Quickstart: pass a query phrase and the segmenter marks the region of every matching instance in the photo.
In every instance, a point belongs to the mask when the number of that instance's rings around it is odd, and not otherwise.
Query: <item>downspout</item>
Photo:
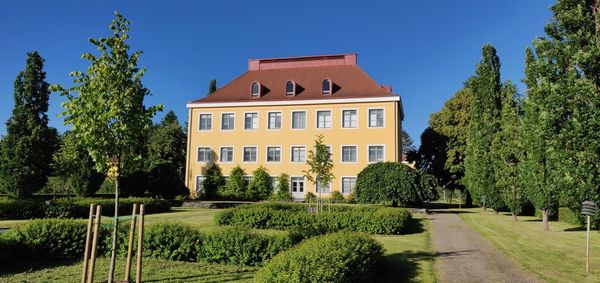
[[[186,159],[185,180],[185,184],[188,189],[190,192],[190,196],[194,198],[196,197],[196,191],[191,188],[190,187],[190,170],[191,148],[191,135],[193,126],[192,111],[193,108],[188,108],[188,115],[187,142],[187,150]]]

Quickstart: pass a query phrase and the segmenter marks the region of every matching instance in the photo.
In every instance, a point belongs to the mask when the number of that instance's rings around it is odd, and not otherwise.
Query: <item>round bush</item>
[[[305,241],[295,247],[276,256],[255,274],[255,282],[367,282],[373,280],[383,260],[384,250],[382,245],[367,235],[356,233],[335,233],[312,238]]]
[[[423,200],[420,196],[427,195],[420,192],[419,179],[419,174],[417,170],[411,168],[404,164],[395,162],[378,162],[380,163],[370,164],[358,174],[354,194],[354,199],[360,203],[388,204],[391,203],[392,205],[417,203]]]

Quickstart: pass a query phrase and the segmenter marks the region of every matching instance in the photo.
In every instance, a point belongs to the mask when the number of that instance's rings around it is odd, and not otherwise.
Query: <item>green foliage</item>
[[[145,232],[144,239],[144,256],[162,259],[184,261],[197,261],[201,255],[202,239],[201,235],[198,230],[182,224],[174,223],[163,223],[150,226]]]
[[[469,80],[468,85],[473,91],[470,103],[470,120],[468,130],[465,163],[465,176],[466,186],[475,201],[481,202],[482,196],[486,196],[486,205],[496,210],[503,206],[502,195],[496,183],[495,167],[492,146],[492,142],[500,127],[501,117],[502,84],[500,78],[500,60],[493,45],[485,44],[482,49],[482,58],[476,69],[476,75]]]
[[[255,274],[255,282],[366,282],[374,280],[383,260],[384,250],[382,245],[367,235],[352,233],[342,232],[322,236],[309,239],[295,247],[276,256]]]
[[[179,170],[175,164],[171,163],[164,163],[155,165],[149,173],[149,182],[148,193],[153,197],[169,199],[173,199],[178,196],[187,196],[189,192],[184,183],[180,174]]]
[[[222,174],[221,168],[215,163],[209,165],[206,171],[206,178],[203,182],[203,195],[205,199],[210,200],[214,200],[218,198],[218,193],[221,188],[225,185],[225,180]]]
[[[235,166],[232,170],[229,177],[226,182],[225,186],[221,187],[220,195],[225,198],[232,199],[246,199],[248,187],[248,181],[245,177],[246,173],[240,166]]]
[[[169,111],[165,116],[160,123],[151,128],[149,140],[147,145],[148,151],[148,161],[149,165],[148,169],[151,171],[157,166],[165,164],[170,164],[175,167],[175,172],[178,175],[172,176],[168,175],[169,178],[178,177],[183,184],[186,156],[186,135],[177,118],[177,117],[173,111]]]
[[[213,93],[217,90],[217,83],[216,79],[212,79],[209,84],[208,91],[208,93],[209,95]]]
[[[266,203],[232,208],[219,213],[215,217],[216,223],[220,225],[241,225],[259,229],[269,229],[292,230],[299,228],[311,227],[323,232],[330,232],[342,230],[355,231],[376,234],[400,234],[404,232],[412,217],[410,213],[404,209],[369,206],[333,206],[317,214],[308,212],[308,206],[301,204]]]
[[[282,173],[282,174],[278,176],[276,192],[272,195],[271,199],[277,201],[293,201],[293,196],[290,190],[289,185],[289,175],[284,173]]]
[[[272,184],[270,180],[270,176],[266,168],[260,165],[253,173],[253,178],[248,187],[246,199],[253,200],[265,200],[269,198],[273,191]]]
[[[6,134],[0,141],[0,189],[13,198],[25,198],[40,190],[45,186],[48,176],[51,172],[51,165],[52,155],[56,148],[58,140],[56,129],[48,127],[48,119],[47,115],[49,96],[49,84],[45,81],[46,75],[43,69],[44,59],[36,52],[29,52],[27,56],[27,62],[25,70],[19,73],[14,83],[14,106],[12,115],[6,123]]]
[[[329,152],[329,148],[324,144],[324,136],[320,133],[316,138],[315,143],[313,149],[309,150],[308,155],[306,162],[309,167],[309,170],[304,170],[305,177],[314,184],[320,187],[327,187],[332,181],[335,177],[332,172],[333,166],[333,161],[331,157],[331,152]]]
[[[345,203],[346,201],[343,195],[338,191],[335,191],[331,193],[330,200],[333,203]]]
[[[307,192],[303,201],[303,202],[308,203],[312,203],[316,202],[317,198],[315,194],[311,192]]]
[[[408,133],[404,130],[402,130],[401,133],[402,150],[403,154],[408,154],[408,153],[416,150],[414,143],[412,139]]]
[[[354,194],[354,199],[360,203],[391,204],[394,206],[398,204],[411,204],[420,202],[427,199],[422,198],[428,195],[428,192],[424,192],[420,186],[419,179],[420,171],[413,169],[402,163],[388,162],[378,162],[380,163],[370,164],[359,173],[357,179]]]
[[[136,170],[138,171],[131,172],[125,175],[119,176],[120,191],[121,196],[134,196],[139,197],[144,196],[149,189],[150,185],[150,173],[144,170]]]
[[[560,207],[558,210],[558,221],[564,222],[569,224],[578,225],[585,223],[585,221],[584,220],[580,218],[580,214],[579,210],[575,211],[575,212],[569,208],[564,207]]]

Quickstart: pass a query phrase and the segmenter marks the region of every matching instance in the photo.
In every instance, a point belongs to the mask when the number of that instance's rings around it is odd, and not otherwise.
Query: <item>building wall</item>
[[[215,107],[190,108],[188,124],[188,152],[186,185],[195,193],[196,177],[204,174],[209,163],[197,162],[199,147],[211,147],[213,154],[213,162],[218,163],[226,177],[237,164],[249,175],[261,165],[266,167],[271,176],[277,176],[282,173],[286,173],[292,177],[303,175],[302,171],[308,169],[307,163],[291,163],[291,147],[298,145],[306,146],[306,157],[313,146],[316,136],[323,133],[325,145],[331,145],[334,165],[333,172],[336,177],[331,185],[331,191],[341,191],[341,177],[355,177],[368,164],[368,145],[384,145],[384,161],[401,161],[401,146],[398,139],[401,126],[399,101],[386,101],[384,102],[370,102],[300,105],[262,106]],[[368,110],[374,108],[384,108],[384,128],[369,128]],[[343,109],[356,109],[358,113],[358,128],[342,128],[342,113]],[[341,163],[341,145],[357,145],[357,163]],[[306,110],[306,130],[291,129],[292,111]],[[320,129],[316,128],[318,110],[331,110],[332,123],[330,129]],[[280,130],[267,130],[268,112],[282,111],[282,126]],[[235,129],[231,131],[221,131],[221,113],[235,113]],[[244,130],[244,118],[246,112],[258,112],[258,130]],[[281,146],[281,163],[267,162],[267,146]],[[232,146],[234,150],[233,162],[225,163],[219,162],[220,148],[224,146]],[[243,162],[243,146],[257,146],[257,162]],[[206,113],[212,113],[212,129],[208,131],[199,131],[199,116]],[[315,192],[315,186],[307,181],[305,185],[305,192]]]

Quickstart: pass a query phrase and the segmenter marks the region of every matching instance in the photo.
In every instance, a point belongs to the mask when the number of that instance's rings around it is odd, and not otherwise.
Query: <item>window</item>
[[[306,129],[306,112],[304,111],[293,111],[292,114],[292,129]]]
[[[317,111],[317,128],[331,128],[331,111],[327,110],[328,111]]]
[[[342,146],[342,162],[357,162],[357,146]]]
[[[251,96],[254,97],[260,97],[261,86],[258,82],[254,82],[251,87]]]
[[[342,177],[342,194],[351,194],[353,191],[355,187],[356,183],[356,177]]]
[[[325,95],[331,95],[332,91],[331,92],[332,86],[332,82],[328,79],[324,79],[322,85],[322,94]]]
[[[203,194],[204,192],[204,180],[207,178],[204,176],[197,176],[196,179],[196,192],[200,194]]]
[[[306,160],[306,150],[304,146],[295,146],[293,147],[292,148],[292,157],[291,161],[294,162],[305,162]]]
[[[233,162],[233,147],[221,147],[220,152],[220,162]]]
[[[235,118],[235,117],[234,113],[223,113],[221,119],[221,130],[234,130]]]
[[[281,160],[281,147],[267,147],[267,162],[280,162]]]
[[[277,189],[277,187],[279,183],[278,181],[278,177],[274,177],[272,176],[270,177],[269,178],[271,185],[271,189],[272,187],[273,191],[276,191]]]
[[[369,127],[384,127],[384,110],[382,109],[370,109],[369,112]]]
[[[211,162],[212,160],[211,151],[210,147],[198,147],[197,154],[197,162]]]
[[[282,113],[280,112],[269,112],[268,115],[268,129],[281,129],[282,125]]]
[[[291,81],[288,81],[286,84],[286,96],[295,96],[296,94],[296,86],[295,82]]]
[[[258,129],[258,113],[245,113],[244,128],[246,130],[254,130]]]
[[[199,129],[201,131],[210,131],[212,128],[212,114],[200,114]]]
[[[357,128],[357,110],[343,110],[342,113],[342,121],[343,119],[342,126],[344,128]]]
[[[304,191],[304,186],[305,182],[304,181],[304,177],[292,177],[290,178],[291,184],[291,189],[292,193],[303,193]]]
[[[368,161],[369,163],[382,162],[384,161],[384,147],[382,146],[369,146],[368,149]]]
[[[257,158],[257,148],[255,147],[244,147],[243,154],[243,162],[256,162]]]
[[[319,193],[330,193],[331,191],[331,184],[329,184],[326,186],[322,186],[319,181],[318,183],[317,181],[316,186],[316,192]]]

